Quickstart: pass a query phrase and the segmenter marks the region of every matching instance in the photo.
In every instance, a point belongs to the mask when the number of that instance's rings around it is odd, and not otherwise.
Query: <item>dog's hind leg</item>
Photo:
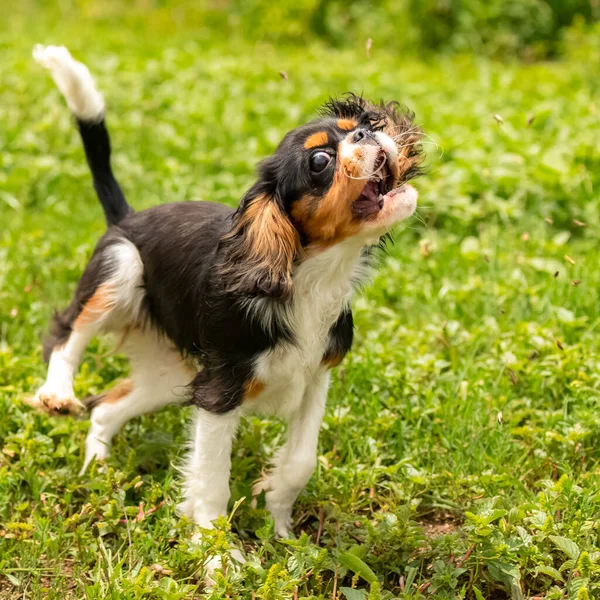
[[[45,346],[45,355],[49,363],[47,379],[30,403],[52,414],[73,414],[81,411],[85,406],[75,397],[73,390],[73,379],[79,365],[83,352],[91,339],[100,331],[135,324],[139,318],[143,296],[142,277],[143,267],[138,251],[132,243],[125,239],[106,236],[99,244],[82,276],[73,299],[68,308],[55,315],[50,337]]]
[[[94,458],[101,460],[108,456],[112,438],[126,422],[133,418],[159,409],[169,404],[180,404],[188,398],[185,388],[193,379],[197,370],[165,339],[155,332],[135,329],[126,334],[125,350],[131,361],[132,373],[130,378],[122,381],[105,393],[85,401],[91,410],[91,425],[86,441],[86,453],[82,473]]]

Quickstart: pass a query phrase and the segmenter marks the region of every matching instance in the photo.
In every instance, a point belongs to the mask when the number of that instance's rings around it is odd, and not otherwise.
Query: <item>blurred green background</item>
[[[0,27],[0,569],[0,598],[143,598],[346,599],[586,600],[600,596],[600,337],[600,193],[600,30],[598,0],[408,0],[396,2],[112,1],[21,2],[3,5]],[[30,58],[34,43],[63,44],[89,66],[107,100],[115,173],[135,209],[177,200],[215,200],[234,206],[253,181],[256,164],[271,152],[287,130],[310,120],[327,97],[352,91],[407,104],[426,133],[427,174],[414,182],[420,193],[418,213],[398,229],[373,282],[354,302],[357,342],[334,376],[320,439],[318,470],[298,499],[294,514],[295,541],[276,542],[262,499],[250,503],[252,485],[284,437],[277,420],[248,419],[233,452],[232,502],[244,499],[230,523],[224,523],[200,546],[189,543],[195,527],[176,515],[178,464],[184,451],[190,409],[171,409],[135,420],[117,436],[107,470],[96,466],[79,478],[87,421],[37,415],[24,403],[45,378],[40,342],[53,309],[65,305],[105,226],[73,121],[49,76]],[[98,393],[128,372],[126,362],[105,338],[91,343],[74,386],[79,397]],[[228,570],[211,591],[201,584],[205,551],[222,552],[231,543],[243,547],[249,564]]]
[[[565,52],[565,36],[569,27],[595,23],[600,17],[600,3],[596,0],[412,0],[307,0],[272,2],[261,0],[129,0],[122,2],[115,0],[64,0],[54,3],[43,3],[25,0],[16,8],[32,26],[32,14],[55,3],[54,20],[87,18],[112,24],[117,27],[124,21],[132,25],[137,21],[147,27],[149,23],[164,31],[192,29],[198,34],[212,37],[216,29],[225,39],[238,38],[254,41],[301,45],[314,40],[336,47],[353,47],[360,40],[375,38],[379,47],[395,53],[428,54],[440,52],[471,52],[498,58],[519,58],[535,60],[557,57]]]

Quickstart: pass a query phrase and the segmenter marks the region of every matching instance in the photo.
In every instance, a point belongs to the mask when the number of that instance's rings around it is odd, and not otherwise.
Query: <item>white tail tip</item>
[[[67,48],[63,46],[44,46],[37,44],[33,50],[33,58],[41,65],[49,70],[58,88],[65,98],[68,106],[74,115],[79,119],[85,121],[99,121],[103,119],[105,107],[103,97],[97,89],[94,81],[87,67],[73,58]]]

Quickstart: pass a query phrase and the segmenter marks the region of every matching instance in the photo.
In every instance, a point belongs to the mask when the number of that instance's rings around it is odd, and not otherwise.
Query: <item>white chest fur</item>
[[[361,256],[362,244],[356,240],[347,240],[308,259],[298,267],[293,276],[294,290],[293,302],[277,316],[286,323],[294,333],[294,343],[286,343],[260,356],[257,361],[255,375],[265,386],[260,395],[251,401],[249,409],[286,416],[296,411],[302,401],[305,391],[323,367],[322,361],[329,339],[329,332],[344,308],[349,306],[353,291],[357,285],[365,280],[368,275],[368,268]]]

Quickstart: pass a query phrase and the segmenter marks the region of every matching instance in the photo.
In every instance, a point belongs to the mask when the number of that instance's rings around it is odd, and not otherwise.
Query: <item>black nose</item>
[[[367,138],[367,132],[363,129],[359,129],[354,132],[353,137],[352,139],[353,143],[357,143],[366,138]]]
[[[357,129],[352,136],[352,142],[356,144],[360,143],[363,144],[370,144],[377,145],[378,143],[373,135],[369,130],[363,129]]]

